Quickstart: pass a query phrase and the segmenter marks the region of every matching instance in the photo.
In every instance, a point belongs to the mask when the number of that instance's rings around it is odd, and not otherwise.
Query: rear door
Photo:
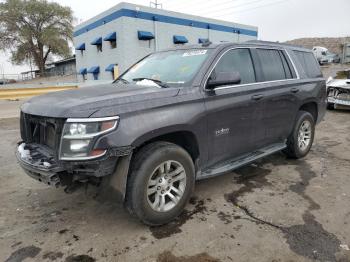
[[[218,72],[239,72],[241,77],[241,83],[236,85],[223,86],[219,86],[214,90],[205,92],[205,104],[207,111],[208,134],[209,156],[207,165],[209,166],[218,162],[235,157],[255,149],[255,142],[256,138],[264,134],[261,128],[262,106],[262,100],[253,98],[257,93],[255,68],[249,48],[238,48],[228,50],[220,59],[215,66],[209,78],[214,78]]]
[[[260,147],[284,141],[289,135],[294,123],[295,113],[297,110],[297,98],[295,94],[300,91],[295,80],[297,77],[293,66],[287,54],[284,50],[272,49],[257,48],[254,53],[254,57],[258,60],[261,66],[262,82],[261,84],[264,86],[264,91],[263,120],[262,120],[265,133],[257,143]]]

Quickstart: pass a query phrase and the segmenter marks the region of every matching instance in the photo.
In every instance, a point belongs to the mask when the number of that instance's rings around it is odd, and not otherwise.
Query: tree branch
[[[51,51],[51,47],[49,46],[47,51],[43,59],[44,63],[45,64],[49,54]]]

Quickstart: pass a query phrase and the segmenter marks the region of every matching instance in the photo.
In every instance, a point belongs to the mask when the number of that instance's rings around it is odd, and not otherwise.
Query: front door
[[[259,86],[256,82],[256,77],[252,57],[249,49],[243,48],[227,50],[214,68],[209,78],[214,78],[218,72],[236,72],[240,73],[241,83],[236,85],[220,86],[211,91],[207,91],[205,95],[205,104],[207,112],[209,156],[207,166],[209,167],[221,161],[233,158],[256,149],[255,141],[264,135],[261,120],[264,112],[262,111],[263,99],[261,95]]]

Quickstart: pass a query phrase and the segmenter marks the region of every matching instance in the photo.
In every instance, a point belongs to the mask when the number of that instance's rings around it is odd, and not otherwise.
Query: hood
[[[140,104],[144,101],[148,101],[166,98],[175,96],[179,93],[179,88],[169,88],[149,87],[130,84],[110,84],[106,85],[102,85],[82,88],[51,93],[35,97],[26,102],[22,105],[21,110],[25,113],[42,116],[62,118],[85,118],[90,116],[104,108],[119,107],[134,103]]]
[[[350,89],[350,79],[329,79],[327,82],[327,87],[334,87],[346,89]]]

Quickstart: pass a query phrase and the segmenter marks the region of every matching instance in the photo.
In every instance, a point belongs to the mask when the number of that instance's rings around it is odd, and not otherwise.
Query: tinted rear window
[[[268,49],[257,49],[257,54],[260,60],[262,66],[262,70],[264,77],[264,81],[282,80],[287,78],[283,63],[280,54],[278,50]]]
[[[322,77],[322,72],[321,74],[320,68],[317,61],[313,54],[314,53],[299,51],[294,51],[295,54],[298,60],[302,66],[308,78],[315,78]]]

